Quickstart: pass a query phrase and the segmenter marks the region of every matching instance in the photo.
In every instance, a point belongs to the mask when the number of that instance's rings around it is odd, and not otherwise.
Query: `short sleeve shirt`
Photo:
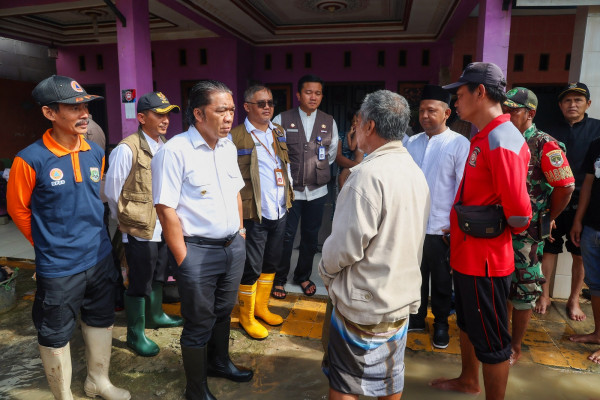
[[[543,211],[549,207],[549,199],[554,187],[566,187],[574,184],[575,180],[568,161],[564,151],[564,146],[549,135],[541,131],[533,123],[532,126],[525,131],[523,135],[528,144],[531,155],[528,171],[527,188],[531,198],[532,206],[532,224],[538,221],[539,213]]]
[[[238,231],[240,226],[240,219],[238,205],[238,193],[244,185],[237,161],[237,153],[235,145],[227,138],[220,138],[212,150],[195,127],[191,126],[187,131],[175,136],[157,152],[152,161],[153,194],[154,202],[175,209],[181,223],[184,236],[196,236],[215,239],[224,238]]]

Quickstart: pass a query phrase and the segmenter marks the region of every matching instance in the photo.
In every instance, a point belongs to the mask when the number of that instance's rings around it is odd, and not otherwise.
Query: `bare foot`
[[[520,350],[515,350],[513,347],[511,355],[509,359],[509,366],[511,367],[515,365],[518,361],[521,358],[522,354]]]
[[[460,378],[449,379],[445,378],[440,378],[432,380],[428,385],[439,390],[449,391],[453,391],[471,394],[480,394],[481,390],[478,384],[470,384],[460,381]],[[600,359],[600,353],[599,356]]]
[[[591,354],[588,358],[590,360],[595,363],[600,364],[600,350],[597,351]]]
[[[586,319],[586,315],[582,310],[580,307],[578,297],[577,299],[573,301],[569,300],[567,303],[566,309],[568,317],[572,320],[577,321],[582,321]]]
[[[551,301],[548,297],[544,296],[540,296],[536,302],[536,304],[534,310],[537,313],[541,314],[545,314],[547,310],[547,308],[551,306]]]
[[[569,337],[569,340],[573,342],[586,343],[600,344],[600,333],[594,332],[590,334],[587,334],[573,335]]]

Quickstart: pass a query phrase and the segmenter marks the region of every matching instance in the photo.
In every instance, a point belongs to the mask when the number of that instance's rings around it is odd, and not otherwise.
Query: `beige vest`
[[[257,152],[251,135],[246,129],[244,124],[241,124],[231,130],[232,139],[237,149],[239,166],[245,185],[240,192],[243,206],[243,218],[262,221],[261,206],[261,191]],[[286,209],[291,208],[291,203],[293,199],[293,191],[290,184],[287,172],[289,161],[287,147],[281,126],[275,124],[276,129],[280,134],[276,132],[275,149],[276,154],[282,162],[282,168],[284,172]]]
[[[118,217],[119,227],[122,232],[144,239],[151,239],[153,236],[157,216],[155,208],[153,204],[151,167],[152,152],[140,128],[137,133],[133,134],[122,140],[119,144],[125,144],[130,147],[133,154],[131,170],[125,182],[120,195],[118,203]],[[164,143],[166,141],[161,135],[161,139]]]

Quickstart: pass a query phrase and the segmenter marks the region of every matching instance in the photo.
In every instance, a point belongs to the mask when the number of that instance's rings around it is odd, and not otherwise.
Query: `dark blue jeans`
[[[298,284],[308,280],[311,276],[313,260],[318,248],[318,236],[322,221],[324,208],[327,197],[326,195],[310,201],[304,200],[294,200],[288,214],[283,244],[283,251],[280,264],[276,271],[275,281],[274,285],[281,286],[285,285],[290,268],[292,250],[296,232],[300,221],[301,223],[299,255],[297,264],[294,273],[293,281]]]

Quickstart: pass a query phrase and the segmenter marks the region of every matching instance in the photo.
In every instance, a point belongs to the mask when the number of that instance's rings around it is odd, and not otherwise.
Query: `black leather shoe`
[[[414,315],[410,315],[409,319],[409,323],[408,332],[417,332],[424,331],[425,329],[425,321],[419,318]]]
[[[440,349],[444,349],[448,347],[449,342],[449,338],[448,329],[440,328],[434,330],[433,341],[433,346],[436,348]]]

